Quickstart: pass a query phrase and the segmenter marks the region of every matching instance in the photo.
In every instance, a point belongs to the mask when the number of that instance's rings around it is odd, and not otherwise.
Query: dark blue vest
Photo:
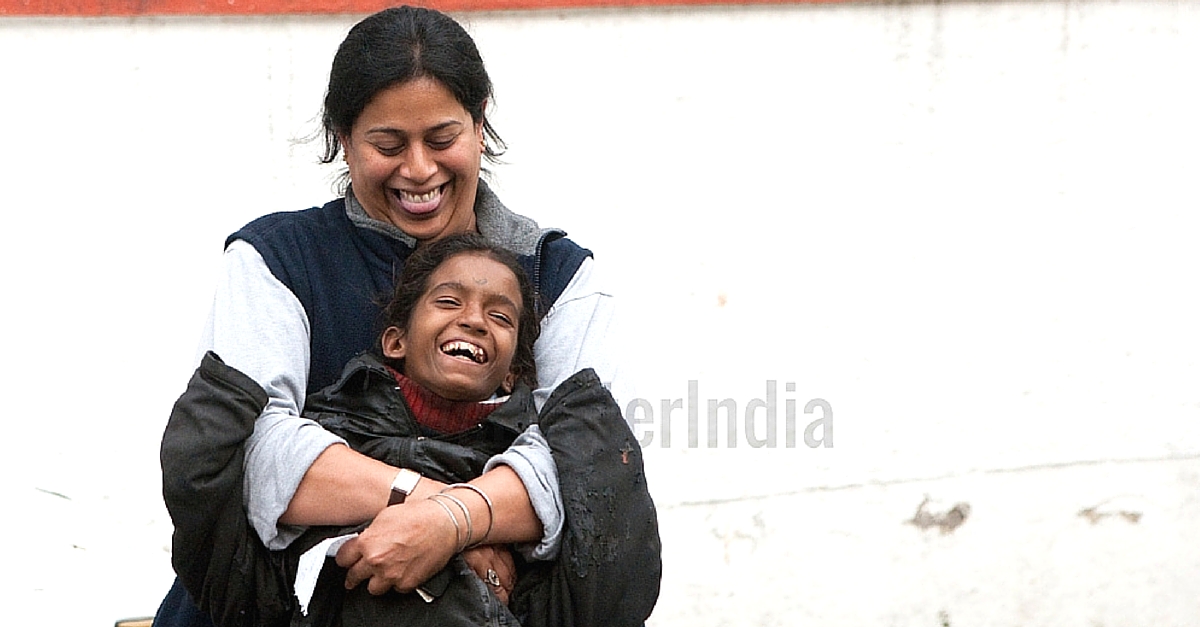
[[[346,214],[344,198],[302,211],[274,213],[255,220],[227,238],[226,245],[241,238],[260,252],[272,274],[294,293],[302,305],[309,319],[311,359],[307,390],[309,394],[334,383],[351,358],[374,347],[382,330],[380,314],[412,249],[401,241],[378,232],[354,226]],[[520,255],[520,261],[532,281],[542,317],[556,301],[590,252],[574,243],[560,231],[548,231],[543,234],[534,255]]]

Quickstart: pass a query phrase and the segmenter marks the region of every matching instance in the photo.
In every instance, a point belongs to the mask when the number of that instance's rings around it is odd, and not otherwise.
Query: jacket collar
[[[475,202],[476,228],[489,241],[504,247],[519,255],[534,255],[544,232],[534,220],[517,214],[508,209],[484,181],[480,178]],[[414,250],[418,244],[415,239],[394,225],[371,218],[354,196],[351,188],[346,191],[346,212],[353,225],[377,232],[401,241]]]
[[[375,435],[409,435],[416,432],[417,425],[391,371],[377,356],[369,352],[358,355],[347,364],[338,380],[330,387],[310,395],[306,403],[306,410],[320,411],[334,407],[339,411],[373,419],[377,426],[389,432]],[[490,413],[484,422],[498,425],[519,434],[538,420],[531,390],[524,383],[519,385],[502,405]]]

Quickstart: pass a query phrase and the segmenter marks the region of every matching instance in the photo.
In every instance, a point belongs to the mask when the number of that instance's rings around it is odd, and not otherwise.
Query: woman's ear
[[[397,360],[404,358],[406,353],[405,338],[405,334],[403,330],[395,326],[391,326],[384,331],[381,342],[381,347],[383,354],[386,358]]]
[[[486,140],[484,132],[485,118],[481,117],[474,125],[474,131],[481,147],[481,153],[486,153]],[[485,111],[487,104],[485,100],[483,108]]]

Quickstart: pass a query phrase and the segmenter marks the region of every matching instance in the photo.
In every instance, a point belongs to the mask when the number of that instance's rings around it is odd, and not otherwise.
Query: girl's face
[[[423,77],[389,87],[376,94],[363,110],[347,136],[339,136],[349,170],[353,193],[371,218],[393,224],[418,240],[431,241],[447,235],[475,230],[474,206],[483,151],[482,119],[478,125],[446,87],[434,79]]]
[[[383,335],[383,353],[387,358],[404,360],[403,374],[438,395],[450,400],[479,402],[488,398],[500,388],[510,392],[515,378],[510,371],[517,344],[522,300],[517,278],[505,265],[480,253],[468,252],[449,257],[429,276],[427,288],[412,311],[407,331],[390,326]]]

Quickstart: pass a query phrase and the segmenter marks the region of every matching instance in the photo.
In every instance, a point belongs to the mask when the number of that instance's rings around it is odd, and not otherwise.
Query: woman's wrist
[[[452,496],[461,503],[464,511],[470,514],[469,510],[464,499],[481,502],[483,506],[482,511],[477,507],[479,503],[471,503],[475,508],[476,514],[472,520],[477,522],[474,526],[474,532],[468,540],[466,548],[480,545],[486,543],[494,526],[495,512],[492,500],[483,489],[469,483],[454,483],[445,487],[440,493],[448,496]]]
[[[446,486],[446,484],[426,476],[422,475],[420,479],[416,484],[411,493],[407,497],[406,502],[410,502],[428,499],[431,495],[436,494],[443,490]]]
[[[422,479],[422,475],[410,469],[402,468],[396,475],[391,484],[389,499],[387,503],[388,506],[404,503],[408,496],[414,492],[417,486]]]
[[[428,497],[426,500],[433,502],[443,510],[449,520],[449,524],[452,525],[452,529],[454,539],[451,555],[461,552],[462,548],[466,541],[462,538],[463,534],[463,530],[454,511],[454,507],[441,499],[437,498],[439,494],[435,494]]]
[[[476,486],[460,483],[446,486],[438,492],[429,495],[425,500],[432,501],[443,511],[454,534],[454,545],[453,553],[457,554],[467,549],[486,543],[491,532],[494,522],[494,512],[491,499],[484,491]]]

